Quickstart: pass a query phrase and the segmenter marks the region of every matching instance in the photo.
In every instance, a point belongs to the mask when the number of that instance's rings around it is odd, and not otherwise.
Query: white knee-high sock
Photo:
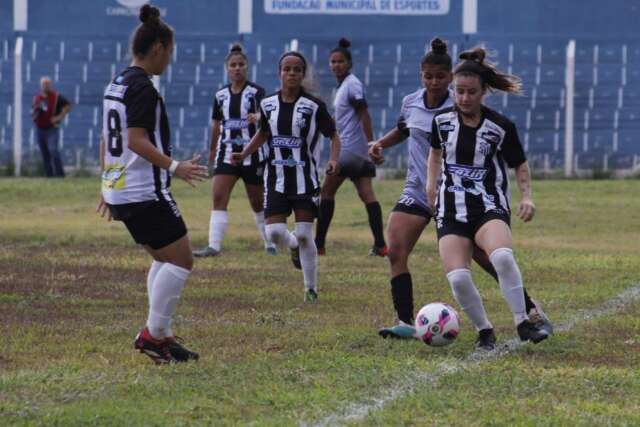
[[[209,246],[217,251],[220,251],[223,239],[225,234],[228,227],[228,216],[226,210],[212,210],[210,219],[209,240]]]
[[[317,249],[313,237],[313,222],[296,222],[295,227],[295,232],[299,247],[300,257],[300,263],[303,271],[304,283],[305,289],[317,290]]]
[[[165,263],[154,260],[152,263],[150,268],[148,272],[147,280],[147,284],[148,298],[149,306],[151,306],[151,300],[153,292],[153,284],[157,274],[160,269]]]
[[[154,338],[160,338],[172,336],[171,325],[172,316],[174,315],[178,301],[185,283],[191,271],[170,263],[165,263],[157,273],[153,285],[153,289],[147,324],[149,331]]]
[[[264,211],[260,211],[255,213],[255,219],[256,225],[260,234],[263,239],[265,248],[271,247],[275,246],[268,239],[266,233],[264,219]]]
[[[298,243],[296,237],[290,233],[287,227],[287,223],[275,223],[265,225],[265,230],[268,241],[282,248],[293,249],[297,247]]]
[[[469,317],[474,325],[477,331],[487,329],[493,328],[487,317],[481,297],[472,280],[471,271],[467,269],[457,269],[447,273],[447,278],[449,282],[455,298],[458,303]]]
[[[491,253],[489,258],[497,273],[499,282],[503,295],[507,302],[513,314],[514,320],[517,325],[528,319],[525,303],[521,273],[516,262],[512,249],[508,248],[498,248]]]

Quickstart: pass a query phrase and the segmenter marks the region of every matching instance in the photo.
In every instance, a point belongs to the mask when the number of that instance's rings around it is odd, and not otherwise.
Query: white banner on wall
[[[340,15],[344,14],[357,15],[444,15],[449,13],[449,0],[264,0],[265,12],[269,14],[333,14]]]

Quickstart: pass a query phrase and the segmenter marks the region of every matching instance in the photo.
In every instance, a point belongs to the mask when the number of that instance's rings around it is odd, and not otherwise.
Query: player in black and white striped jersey
[[[123,221],[136,243],[142,245],[153,258],[147,281],[149,308],[147,323],[135,339],[134,347],[160,364],[199,358],[197,354],[186,349],[174,337],[171,326],[173,316],[186,281],[191,272],[193,262],[185,223],[169,189],[171,180],[170,175],[175,175],[191,184],[206,177],[206,167],[197,164],[199,156],[187,161],[179,162],[171,158],[170,130],[164,103],[148,76],[162,74],[170,61],[174,46],[173,30],[160,19],[160,11],[156,8],[145,4],[140,11],[141,22],[132,38],[132,64],[116,76],[105,90],[103,101],[103,127],[101,148],[102,182],[102,195],[98,210],[104,216],[109,211],[109,218]]]
[[[242,152],[231,154],[237,165],[268,141],[269,149],[265,175],[265,217],[267,237],[271,242],[291,248],[294,265],[303,270],[305,290],[305,301],[314,302],[317,298],[317,252],[313,237],[313,222],[317,214],[317,204],[320,186],[318,172],[320,134],[331,139],[331,152],[326,171],[329,176],[338,172],[337,160],[340,150],[340,140],[333,120],[330,116],[324,103],[306,91],[303,83],[307,70],[307,63],[303,55],[292,50],[282,55],[279,61],[281,88],[278,92],[263,99],[261,103],[260,129]],[[295,233],[288,232],[286,221],[293,210],[295,217]]]
[[[213,191],[213,207],[210,218],[208,246],[193,252],[194,256],[199,257],[215,256],[219,254],[228,225],[228,217],[227,208],[233,187],[239,178],[243,179],[251,207],[254,212],[256,224],[264,242],[265,248],[269,253],[275,254],[275,246],[267,242],[264,225],[263,198],[263,170],[267,151],[261,148],[245,159],[241,165],[233,165],[231,157],[232,153],[241,151],[257,131],[259,116],[259,104],[265,94],[264,89],[247,80],[248,68],[248,58],[239,44],[234,44],[224,60],[231,83],[216,92],[213,105],[211,145],[209,155],[209,164],[214,166]]]
[[[514,168],[521,197],[517,214],[526,223],[534,217],[535,209],[531,196],[529,167],[514,124],[507,118],[483,105],[485,92],[498,90],[509,93],[520,93],[521,82],[517,77],[502,73],[485,60],[485,51],[479,48],[460,54],[461,63],[454,70],[455,105],[435,115],[432,123],[431,144],[428,166],[427,194],[430,205],[434,207],[441,259],[456,300],[471,319],[479,333],[478,348],[492,349],[495,342],[493,327],[488,319],[480,296],[473,282],[469,268],[475,244],[487,254],[496,271],[502,292],[512,312],[520,339],[537,343],[547,338],[550,333],[531,322],[526,310],[522,278],[512,250],[510,194],[507,167]],[[443,180],[437,189],[438,176]]]

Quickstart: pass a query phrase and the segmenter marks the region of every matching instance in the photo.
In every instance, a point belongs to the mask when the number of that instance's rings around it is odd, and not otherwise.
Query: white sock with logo
[[[264,219],[264,211],[260,211],[255,213],[255,219],[256,225],[260,234],[263,239],[265,248],[276,246],[268,240],[266,233]]]
[[[153,290],[153,284],[157,274],[160,269],[165,263],[154,260],[152,263],[150,268],[148,272],[147,281],[147,286],[148,298],[149,306],[151,306],[151,301]]]
[[[471,271],[463,268],[454,270],[448,273],[447,277],[456,300],[463,310],[469,316],[477,331],[493,328],[487,317],[481,297],[472,280]]]
[[[171,325],[171,321],[173,316],[184,285],[191,272],[191,271],[170,263],[164,263],[157,273],[153,285],[153,289],[147,324],[149,331],[154,338],[162,338],[172,336]]]
[[[503,295],[507,302],[513,314],[514,321],[517,325],[528,319],[525,302],[523,288],[522,277],[511,248],[498,248],[491,253],[489,258],[497,273],[499,282]]]
[[[303,271],[304,283],[305,289],[311,289],[316,290],[317,286],[317,249],[313,237],[313,222],[295,222],[295,228],[296,236],[299,247],[300,259],[300,263]]]
[[[292,234],[289,231],[286,223],[275,223],[265,225],[265,230],[268,241],[273,243],[273,244],[282,248],[291,249],[296,248],[298,244],[296,237]]]
[[[217,251],[220,251],[223,239],[225,234],[228,227],[228,216],[226,210],[212,210],[210,219],[209,240],[209,246]]]

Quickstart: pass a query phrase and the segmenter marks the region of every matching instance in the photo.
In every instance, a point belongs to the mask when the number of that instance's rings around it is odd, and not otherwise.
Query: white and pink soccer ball
[[[428,304],[421,308],[416,317],[415,323],[416,337],[428,345],[438,347],[447,345],[453,342],[459,333],[460,329],[460,323],[458,314],[449,304],[438,302]]]

